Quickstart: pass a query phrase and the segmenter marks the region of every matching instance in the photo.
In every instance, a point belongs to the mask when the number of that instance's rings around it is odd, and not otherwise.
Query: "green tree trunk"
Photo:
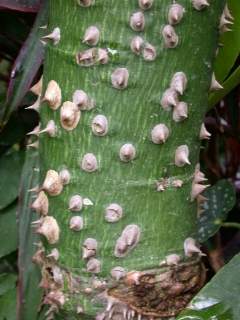
[[[48,215],[55,218],[61,231],[58,243],[49,244],[43,239],[46,256],[54,248],[58,249],[60,256],[57,262],[45,257],[40,263],[43,276],[42,284],[46,292],[44,301],[53,312],[60,308],[68,319],[78,317],[91,319],[104,312],[107,320],[113,314],[116,319],[123,319],[126,312],[132,319],[134,314],[149,318],[166,318],[176,315],[186,304],[204,282],[204,271],[198,253],[184,252],[184,242],[187,237],[195,238],[197,202],[190,199],[195,169],[199,156],[200,145],[199,132],[207,107],[208,93],[211,81],[213,60],[217,46],[218,25],[224,2],[219,0],[210,0],[210,7],[197,11],[189,0],[178,1],[185,9],[181,22],[173,26],[178,37],[178,43],[172,38],[171,44],[176,48],[166,48],[162,34],[164,26],[168,24],[168,12],[172,1],[155,0],[150,10],[141,10],[145,18],[144,31],[134,31],[129,24],[131,15],[139,10],[138,0],[96,0],[92,6],[82,7],[72,0],[64,1],[50,0],[48,32],[60,27],[61,38],[58,44],[48,43],[44,67],[43,96],[50,80],[55,80],[61,88],[62,102],[71,101],[75,90],[83,90],[95,103],[94,109],[81,111],[80,120],[75,129],[69,131],[63,128],[60,119],[60,108],[54,111],[45,100],[41,107],[41,128],[45,127],[49,120],[54,120],[57,126],[57,135],[51,138],[45,133],[40,135],[40,166],[42,183],[49,169],[58,171],[67,168],[71,175],[70,183],[56,196],[48,195],[49,205]],[[161,106],[161,99],[176,72],[184,72],[187,78],[187,86],[182,95],[178,93],[176,99],[188,103],[188,117],[183,121],[177,122],[173,120],[173,106],[168,111]],[[111,74],[118,68],[127,68],[129,75],[127,88],[116,89],[111,81]],[[158,124],[165,124],[170,132],[164,144],[158,144],[151,142],[151,131]],[[108,121],[107,135],[100,136],[93,134],[91,124],[96,115],[104,115]],[[112,203],[120,204],[123,212],[122,218],[113,223],[105,220],[105,209]],[[95,238],[98,244],[94,259],[82,259],[83,244],[86,238]],[[69,209],[69,199],[76,194],[91,200],[92,205],[84,205],[80,212],[73,212]],[[83,42],[85,31],[89,26],[96,26],[100,31],[100,40],[95,46]],[[81,60],[83,52],[91,48],[107,49],[109,60],[105,65],[98,61],[100,51],[94,50],[92,60]],[[93,172],[84,171],[81,167],[83,156],[88,153],[94,154],[97,160],[97,170]],[[119,156],[120,148],[127,143],[134,145],[136,156],[129,161],[122,161]],[[188,147],[190,164],[182,162],[177,166],[175,159],[176,148],[183,145]],[[139,55],[133,53],[129,47],[133,36],[141,36],[145,40]],[[69,222],[72,216],[82,216],[84,225],[80,232],[69,229]],[[127,274],[119,280],[113,279],[110,271],[117,266],[123,268]],[[181,259],[174,265],[164,263],[166,256],[177,253]],[[156,48],[156,58],[152,61],[146,61],[143,54],[154,54],[151,48],[147,52],[147,42]],[[133,156],[130,151],[125,160]],[[45,217],[40,224],[47,222]],[[125,229],[129,224],[135,226]],[[115,248],[118,238],[119,247]],[[100,273],[97,265],[100,261]],[[141,22],[137,28],[142,28]]]

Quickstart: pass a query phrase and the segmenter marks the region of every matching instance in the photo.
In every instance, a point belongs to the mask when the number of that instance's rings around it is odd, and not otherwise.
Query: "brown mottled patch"
[[[162,268],[139,272],[137,282],[129,282],[127,274],[118,285],[108,290],[108,295],[127,305],[131,309],[142,315],[152,317],[169,317],[177,315],[189,303],[192,298],[205,282],[205,269],[202,263],[198,260],[196,261],[184,262],[176,266],[172,266],[164,269]]]

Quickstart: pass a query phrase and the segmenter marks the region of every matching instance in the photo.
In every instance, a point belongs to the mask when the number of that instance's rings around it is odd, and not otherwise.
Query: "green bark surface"
[[[77,128],[71,132],[64,131],[60,124],[60,112],[51,110],[45,102],[41,110],[41,122],[43,128],[51,118],[58,124],[58,137],[52,138],[42,135],[40,140],[41,175],[43,180],[48,169],[60,170],[64,165],[70,170],[72,177],[71,183],[65,187],[60,196],[50,198],[50,207],[49,214],[56,218],[61,229],[60,240],[57,246],[60,252],[60,265],[86,279],[92,276],[85,272],[86,263],[81,257],[81,248],[84,240],[89,237],[97,238],[99,246],[97,256],[103,266],[99,277],[109,277],[111,268],[121,266],[129,270],[145,270],[159,266],[160,261],[168,254],[173,253],[183,254],[183,244],[185,237],[195,237],[196,221],[196,203],[190,201],[191,184],[195,166],[198,161],[200,145],[199,135],[200,127],[207,109],[207,101],[218,34],[217,28],[224,1],[212,0],[209,8],[199,12],[193,9],[190,1],[179,1],[185,8],[184,18],[175,28],[180,40],[179,45],[174,49],[165,49],[160,31],[167,22],[167,12],[171,1],[163,0],[155,1],[152,8],[144,13],[146,21],[144,32],[134,32],[129,25],[130,14],[139,10],[137,1],[119,0],[96,0],[95,5],[89,8],[80,7],[72,0],[64,1],[50,0],[48,31],[56,27],[61,28],[61,42],[57,45],[48,44],[44,72],[44,89],[50,80],[56,80],[62,89],[63,101],[71,101],[73,92],[77,89],[82,89],[96,101],[96,107],[89,111],[83,111]],[[182,70],[188,78],[188,87],[181,99],[189,104],[189,118],[183,122],[177,123],[172,120],[172,112],[165,111],[160,105],[160,100],[164,91],[168,88],[173,74]],[[84,32],[91,25],[97,26],[101,32],[98,48],[108,48],[110,59],[109,64],[84,67],[77,65],[75,59],[76,53],[88,49],[87,45],[82,43]],[[113,253],[116,241],[127,224],[137,224],[142,232],[139,244],[124,258],[116,258]],[[90,199],[94,205],[83,209],[80,213],[85,223],[85,229],[79,232],[74,232],[69,229],[69,220],[73,214],[68,209],[68,201],[74,193]],[[135,35],[139,35],[157,48],[157,60],[148,62],[130,52],[130,41]],[[114,89],[111,84],[111,73],[118,67],[126,67],[129,72],[129,83],[125,90]],[[170,137],[164,145],[153,144],[150,139],[150,131],[157,123],[165,123],[170,130]],[[96,114],[104,114],[109,120],[109,133],[104,137],[97,137],[92,134],[91,122]],[[104,211],[106,206],[114,202],[120,204],[124,211],[124,216],[118,223],[110,224],[104,220]],[[175,148],[186,143],[189,147],[191,165],[178,169],[174,164]],[[79,168],[84,153],[95,153],[99,163],[99,171],[87,174]],[[137,158],[130,163],[121,162],[118,155],[121,145],[131,142],[136,148]],[[156,192],[156,181],[162,178],[182,179],[185,183],[181,189],[169,188],[162,192]],[[88,313],[92,313],[93,306],[88,305],[83,301]]]

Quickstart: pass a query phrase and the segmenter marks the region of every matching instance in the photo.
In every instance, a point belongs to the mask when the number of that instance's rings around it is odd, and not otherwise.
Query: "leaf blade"
[[[227,180],[224,179],[217,182],[216,184],[209,188],[204,192],[204,196],[208,199],[203,205],[204,211],[200,215],[198,219],[198,238],[199,242],[203,243],[210,237],[216,233],[221,226],[219,222],[225,220],[229,211],[231,210],[234,205],[236,201],[235,190],[232,184]]]
[[[209,97],[209,109],[210,109],[216,105],[222,99],[228,94],[239,84],[240,84],[240,67],[238,67],[224,82],[223,85],[223,89],[210,94]]]
[[[0,298],[0,303],[1,307],[0,310],[0,319],[3,320],[15,320],[16,318],[16,288],[13,288],[7,292],[2,296]]]
[[[240,282],[239,272],[240,264],[240,254],[238,254],[213,277],[209,283],[204,286],[204,287],[192,301],[191,305],[193,306],[197,304],[195,303],[206,301],[210,299],[215,300],[217,304],[221,305],[221,307],[207,318],[199,318],[199,320],[205,320],[212,319],[211,316],[216,316],[213,319],[232,320],[239,320],[240,308],[239,300]],[[194,319],[196,318],[191,318],[195,312],[189,308],[182,312],[177,318],[177,320]],[[223,310],[224,307],[227,313],[227,317],[223,318],[218,318],[216,312]],[[205,308],[200,308],[200,312],[198,313],[201,317]],[[232,315],[230,314],[229,310],[231,311]],[[190,318],[186,318],[187,315]]]
[[[34,78],[42,63],[44,55],[44,47],[40,40],[41,34],[42,36],[42,31],[39,27],[46,23],[48,2],[44,1],[40,11],[39,12],[35,22],[32,30],[20,51],[18,56],[15,62],[11,72],[11,78],[9,84],[6,103],[5,104],[4,112],[2,114],[3,121],[6,121],[13,110],[17,108],[31,85]]]
[[[31,222],[37,219],[37,214],[33,212],[30,205],[32,201],[32,193],[27,191],[38,184],[39,174],[38,152],[29,150],[26,156],[26,160],[24,165],[20,187],[19,204],[18,208],[19,230],[19,257],[18,262],[19,270],[18,293],[18,305],[17,318],[18,320],[33,319],[37,319],[39,303],[41,299],[42,291],[38,286],[41,278],[39,269],[32,261],[32,257],[36,250],[34,243],[39,242],[39,236],[35,233],[31,227]]]
[[[4,256],[9,254],[17,249],[18,245],[17,235],[17,231],[16,210],[16,204],[9,209],[3,211],[5,212],[1,212],[0,217],[0,243],[2,243],[5,245],[0,246],[0,259]]]
[[[219,49],[219,53],[216,58],[214,68],[217,80],[221,83],[225,80],[238,57],[240,50],[240,39],[239,35],[240,31],[240,9],[238,0],[228,0],[227,2],[230,12],[234,19],[233,21],[233,25],[227,25],[233,31],[223,33],[220,39],[221,46]]]
[[[16,287],[16,283],[17,277],[15,274],[7,273],[9,274],[4,273],[2,274],[0,274],[0,296],[4,294],[8,291],[15,288]]]
[[[24,157],[24,152],[14,151],[3,155],[0,159],[0,177],[1,175],[0,184],[0,210],[5,208],[13,202],[17,198],[18,194],[18,189],[20,178]]]

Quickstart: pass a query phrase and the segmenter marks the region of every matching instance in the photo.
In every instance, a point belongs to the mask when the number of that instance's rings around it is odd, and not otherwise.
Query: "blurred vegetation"
[[[37,163],[37,151],[30,151],[27,147],[29,138],[26,134],[36,126],[39,120],[37,112],[25,108],[34,103],[36,98],[28,89],[41,77],[44,54],[44,46],[40,43],[40,38],[44,31],[41,27],[45,25],[47,18],[47,1],[42,1],[42,6],[38,0],[18,1],[0,1],[0,17],[1,21],[0,40],[0,192],[0,320],[5,319],[9,320],[16,319],[16,292],[19,291],[19,305],[24,300],[24,296],[34,295],[40,275],[31,263],[31,256],[35,249],[32,243],[37,240],[36,236],[27,232],[34,215],[29,206],[31,195],[25,192],[26,188],[31,189],[37,181],[37,173],[32,173]],[[202,169],[206,174],[212,187],[203,194],[209,199],[204,205],[205,211],[199,215],[199,240],[203,242],[204,250],[208,257],[205,262],[209,270],[208,275],[208,281],[228,261],[239,252],[240,242],[240,88],[240,4],[239,0],[229,0],[228,4],[235,21],[230,32],[224,33],[219,40],[220,45],[215,64],[215,71],[216,77],[225,89],[209,95],[209,111],[205,119],[206,126],[211,135],[211,139],[203,143],[200,157]],[[230,274],[236,275],[236,270],[240,265],[240,260],[239,256],[221,271],[224,278],[213,278],[213,284],[209,283],[210,293],[215,284],[224,280],[226,284],[231,280],[232,287],[240,289],[240,283],[234,287]],[[18,313],[18,319],[35,319],[41,293],[39,289],[31,306],[25,306],[25,310]],[[231,319],[231,315],[224,309],[223,316],[218,319]],[[189,313],[178,319],[188,319]],[[224,292],[218,299],[225,299]],[[210,306],[215,308],[215,303]],[[218,310],[223,310],[221,305]]]

